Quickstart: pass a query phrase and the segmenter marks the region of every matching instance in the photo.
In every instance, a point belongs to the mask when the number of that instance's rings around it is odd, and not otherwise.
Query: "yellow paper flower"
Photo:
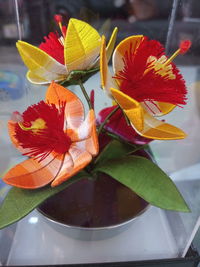
[[[146,36],[138,35],[124,39],[115,49],[113,55],[113,65],[114,75],[112,76],[108,68],[108,63],[106,54],[105,37],[102,38],[101,57],[100,67],[101,73],[101,80],[102,86],[107,92],[120,106],[128,118],[131,124],[138,134],[144,137],[154,139],[181,139],[186,137],[186,134],[180,129],[163,121],[156,119],[155,116],[160,116],[169,113],[176,106],[185,105],[186,93],[185,83],[179,71],[171,61],[176,55],[185,53],[191,45],[190,41],[183,41],[179,49],[169,59],[164,55],[164,49],[160,43],[156,41],[150,41]]]
[[[83,21],[72,18],[69,20],[68,27],[62,26],[62,16],[56,15],[56,20],[60,27],[62,35],[60,38],[57,33],[52,32],[45,38],[45,42],[40,45],[39,48],[23,41],[18,41],[16,45],[23,61],[29,70],[27,73],[27,78],[31,83],[38,84],[46,84],[51,82],[52,80],[57,81],[65,80],[73,70],[89,70],[99,66],[99,55],[101,42],[101,38],[98,32],[90,25]],[[115,28],[110,39],[110,41],[106,49],[107,57],[110,58],[114,47],[117,32],[117,28]]]

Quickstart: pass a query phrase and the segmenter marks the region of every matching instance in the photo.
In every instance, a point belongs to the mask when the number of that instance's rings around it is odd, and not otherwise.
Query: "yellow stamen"
[[[31,126],[29,127],[25,127],[20,121],[18,124],[22,130],[26,131],[30,131],[30,130],[34,132],[36,132],[42,129],[48,128],[46,126],[46,125],[45,121],[43,119],[39,118],[35,120],[36,121],[31,122]]]
[[[62,23],[60,21],[58,24],[61,31],[62,33]]]
[[[180,49],[176,50],[174,54],[169,58],[168,59],[164,64],[165,65],[166,65],[172,62],[176,56],[177,57],[180,53],[181,49],[179,48]]]

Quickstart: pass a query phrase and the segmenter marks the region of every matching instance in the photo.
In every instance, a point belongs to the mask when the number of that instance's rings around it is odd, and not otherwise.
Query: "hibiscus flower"
[[[7,172],[3,178],[4,182],[17,187],[32,189],[42,187],[50,183],[52,187],[56,186],[67,180],[89,164],[93,156],[98,155],[98,140],[96,131],[94,111],[90,110],[84,121],[84,109],[82,103],[77,96],[67,89],[53,82],[47,90],[46,101],[42,101],[30,107],[22,113],[15,112],[8,124],[10,137],[13,143],[23,155],[29,156],[30,158],[15,166]]]
[[[186,90],[185,83],[178,69],[172,61],[176,55],[185,53],[189,48],[191,44],[188,40],[182,42],[179,49],[169,58],[164,54],[164,48],[158,41],[150,40],[146,37],[141,35],[136,35],[125,39],[115,48],[113,55],[113,66],[114,76],[109,72],[105,44],[105,37],[102,38],[101,57],[100,67],[101,71],[101,78],[102,86],[107,92],[121,108],[129,120],[135,131],[141,136],[152,139],[180,139],[185,138],[186,134],[180,129],[163,121],[156,119],[155,116],[160,116],[169,113],[174,107],[186,104]]]
[[[16,45],[23,61],[29,70],[27,73],[27,78],[31,83],[38,84],[46,84],[52,81],[62,81],[67,79],[72,71],[77,70],[92,70],[99,66],[99,54],[101,42],[101,38],[98,32],[90,25],[83,21],[72,18],[69,21],[67,28],[62,25],[62,17],[56,14],[55,18],[60,28],[61,36],[57,33],[51,32],[48,37],[44,37],[45,42],[41,43],[39,48],[23,41],[18,41]],[[109,59],[113,50],[116,38],[117,28],[115,28],[110,39],[110,41],[106,49],[107,57]]]

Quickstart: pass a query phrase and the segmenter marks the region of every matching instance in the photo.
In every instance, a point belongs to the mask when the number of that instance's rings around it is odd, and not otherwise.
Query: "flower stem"
[[[88,104],[90,110],[91,108],[92,110],[92,105],[89,97],[84,86],[83,85],[82,81],[80,79],[79,81],[79,85],[86,100]]]
[[[115,112],[119,109],[120,109],[120,106],[118,106],[113,110],[112,111],[112,112],[108,114],[108,115],[105,119],[103,123],[102,122],[98,130],[98,136],[100,134],[105,125]]]

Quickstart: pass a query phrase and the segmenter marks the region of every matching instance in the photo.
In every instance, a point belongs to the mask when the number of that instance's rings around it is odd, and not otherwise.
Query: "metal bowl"
[[[96,180],[92,180],[85,178],[69,186],[69,187],[43,202],[37,209],[39,212],[52,227],[63,234],[66,234],[73,238],[85,240],[98,240],[108,238],[120,233],[126,229],[136,218],[145,212],[150,205],[127,187],[105,174],[101,173]]]

